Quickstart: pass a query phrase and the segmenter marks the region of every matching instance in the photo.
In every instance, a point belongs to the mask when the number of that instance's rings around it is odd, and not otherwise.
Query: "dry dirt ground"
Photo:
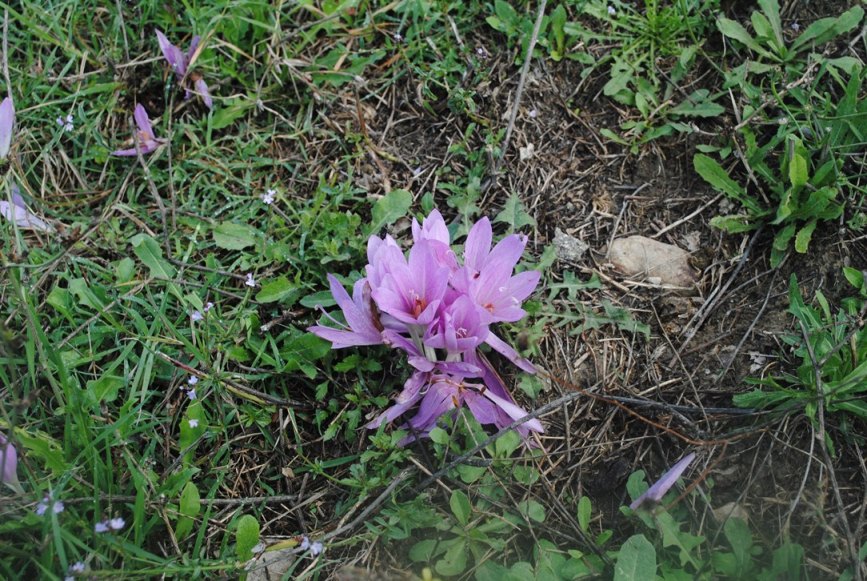
[[[482,214],[494,215],[514,191],[536,221],[529,248],[539,256],[559,229],[585,242],[591,249],[577,262],[556,261],[551,270],[554,281],[571,271],[584,281],[598,275],[602,288],[579,291],[577,301],[596,312],[604,299],[628,309],[634,318],[650,327],[649,335],[621,331],[612,324],[573,335],[571,326],[545,328],[535,360],[553,378],[534,405],[539,406],[577,387],[604,395],[650,399],[663,405],[653,407],[624,404],[642,418],[610,403],[587,397],[545,416],[543,482],[532,490],[515,490],[516,496],[531,495],[550,508],[587,494],[605,524],[628,536],[632,526],[616,510],[628,502],[624,486],[627,475],[640,468],[657,475],[689,450],[699,452],[698,477],[713,482],[712,509],[732,502],[744,510],[755,533],[771,548],[787,537],[805,546],[812,578],[834,578],[848,563],[845,538],[827,469],[815,443],[812,427],[802,414],[776,418],[732,410],[732,395],[749,390],[745,377],[776,374],[786,365],[781,334],[793,331],[792,317],[787,313],[789,276],[795,272],[806,297],[818,290],[833,298],[847,295],[841,266],[867,267],[867,239],[831,224],[818,229],[808,255],[791,255],[777,271],[768,266],[771,233],[727,235],[709,226],[710,217],[722,213],[722,198],[697,176],[691,165],[696,143],[711,142],[716,134],[729,131],[726,118],[710,120],[692,137],[655,141],[634,155],[600,136],[599,128],[616,128],[628,112],[601,95],[602,77],[580,82],[576,65],[533,61],[519,108],[515,130],[500,173],[483,179]],[[499,49],[500,38],[492,32],[463,41],[490,54],[484,83],[471,87],[478,108],[472,116],[452,113],[442,102],[425,109],[419,101],[418,81],[408,76],[374,97],[352,88],[326,106],[323,117],[333,131],[348,124],[370,137],[370,153],[358,160],[355,175],[373,199],[391,188],[406,188],[419,197],[432,191],[449,220],[456,215],[441,203],[448,194],[437,186],[444,166],[458,167],[464,159],[451,152],[472,122],[505,128],[514,101],[520,72],[511,54]],[[661,290],[644,281],[623,279],[607,265],[606,248],[614,238],[638,234],[690,250],[700,280],[692,296]],[[865,537],[865,468],[862,448],[842,445],[833,468],[855,541],[860,545]],[[348,558],[358,565],[382,569],[409,567],[404,547],[372,545]],[[578,530],[574,510],[552,510],[545,533]],[[695,528],[711,535],[720,529],[704,504],[696,503]],[[327,158],[333,143],[310,143],[307,154]],[[470,148],[485,150],[479,131],[469,139]],[[323,503],[339,500],[337,490],[327,488]],[[533,156],[520,160],[519,150],[533,145]],[[798,6],[806,21],[820,16]]]

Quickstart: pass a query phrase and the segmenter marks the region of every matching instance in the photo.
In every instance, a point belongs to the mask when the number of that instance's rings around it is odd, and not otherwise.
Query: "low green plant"
[[[592,1],[560,4],[541,20],[535,57],[547,56],[556,62],[564,58],[577,61],[586,66],[581,75],[582,79],[606,66],[608,79],[602,92],[619,103],[637,109],[639,119],[623,121],[621,135],[607,128],[599,130],[604,136],[637,152],[640,146],[660,137],[692,131],[688,119],[715,117],[724,111],[707,89],[699,88],[686,93],[680,87],[692,71],[717,4],[717,0],[679,0],[671,3],[647,0],[639,8],[627,3],[590,0]],[[504,0],[495,0],[494,14],[487,18],[488,24],[505,35],[512,46],[521,43],[515,62],[520,63],[526,53],[535,18],[532,14],[520,13]],[[575,20],[569,20],[569,10],[575,11]],[[598,59],[593,55],[604,54]]]
[[[780,375],[750,381],[761,388],[734,396],[734,402],[737,406],[785,411],[802,410],[814,425],[819,425],[817,416],[820,393],[824,406],[824,412],[837,417],[840,430],[845,436],[861,440],[856,424],[867,419],[867,330],[859,322],[867,302],[863,272],[848,268],[844,272],[847,279],[859,290],[860,296],[844,300],[836,310],[819,290],[815,294],[815,306],[805,303],[795,275],[790,278],[789,299],[789,312],[795,317],[799,328],[781,338],[793,349],[792,354],[801,361],[793,371],[785,371]],[[833,441],[827,436],[828,447],[833,451]]]
[[[726,89],[733,90],[740,108],[737,143],[698,147],[702,152],[693,157],[696,171],[711,185],[741,206],[740,213],[713,218],[712,224],[731,233],[745,232],[766,224],[776,230],[770,260],[773,267],[778,266],[791,246],[805,254],[818,223],[839,218],[846,195],[857,189],[849,176],[858,174],[857,161],[849,154],[867,138],[867,107],[859,97],[865,74],[863,64],[849,56],[832,58],[819,52],[820,47],[854,29],[863,20],[863,10],[859,5],[834,18],[820,19],[809,26],[792,41],[786,39],[777,0],[762,0],[751,16],[752,34],[738,22],[721,17],[718,26],[723,35],[749,51],[744,63],[724,72]],[[746,176],[740,181],[735,181],[733,168],[728,170],[705,153],[715,152],[725,159],[734,148],[739,148]]]

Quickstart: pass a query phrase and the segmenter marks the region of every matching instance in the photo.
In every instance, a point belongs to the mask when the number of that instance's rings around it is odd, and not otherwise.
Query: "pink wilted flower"
[[[646,491],[630,504],[630,509],[635,510],[645,504],[651,504],[660,502],[669,489],[673,486],[697,455],[694,452],[689,454],[680,460]]]
[[[166,139],[156,138],[146,111],[142,105],[138,104],[134,111],[134,118],[137,128],[135,138],[139,145],[139,149],[142,154],[147,154],[155,151],[158,147],[166,142]],[[136,147],[113,151],[111,155],[120,156],[136,156],[137,152]]]
[[[0,482],[4,483],[16,490],[20,491],[20,486],[17,475],[17,467],[18,461],[16,448],[8,440],[4,434],[0,433]]]
[[[5,200],[0,200],[0,215],[10,221],[15,223],[18,228],[51,233],[55,230],[53,226],[40,218],[28,210],[18,187],[13,184],[11,188],[12,196],[12,203]]]
[[[0,159],[5,159],[8,155],[11,145],[15,120],[15,111],[13,102],[11,98],[7,97],[0,104]]]
[[[193,89],[185,89],[187,99],[193,93],[199,96],[208,108],[212,110],[213,102],[207,85],[199,73],[188,73],[189,66],[193,60],[200,42],[200,36],[194,36],[186,54],[178,47],[172,44],[160,30],[155,30],[159,45],[166,60],[170,64],[180,83],[185,83],[189,78],[193,83]]]
[[[442,417],[465,406],[480,423],[502,428],[526,417],[527,413],[514,402],[500,377],[479,349],[483,342],[527,372],[536,372],[531,364],[489,329],[498,321],[515,322],[525,315],[521,305],[539,282],[539,273],[531,271],[512,276],[527,242],[516,235],[508,236],[491,250],[493,235],[489,221],[485,218],[473,226],[466,240],[463,265],[452,248],[449,231],[441,214],[435,210],[421,224],[413,220],[413,244],[406,257],[392,237],[371,237],[368,242],[366,276],[355,282],[352,299],[334,276],[328,275],[332,293],[345,318],[346,324],[338,323],[339,328],[316,325],[308,330],[332,343],[333,348],[383,344],[404,353],[415,371],[405,384],[393,405],[368,424],[370,429],[391,422],[417,407],[417,413],[404,424],[415,432],[407,441],[430,433]],[[539,420],[531,419],[521,425],[517,431],[525,438],[532,432],[543,432]]]

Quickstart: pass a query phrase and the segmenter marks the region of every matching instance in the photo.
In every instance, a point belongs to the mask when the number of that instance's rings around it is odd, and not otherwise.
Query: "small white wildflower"
[[[196,310],[194,310],[191,315],[191,319],[193,322],[197,322],[203,320],[204,316],[203,315],[200,311]]]
[[[399,33],[395,33],[394,38],[395,42],[401,43],[404,39],[404,37]]]
[[[609,5],[607,8],[607,13],[608,11],[609,16],[615,16],[616,14],[616,10],[613,6]]]
[[[537,118],[538,114],[537,110],[534,108],[529,111],[529,117],[533,119]]]
[[[120,517],[116,517],[109,521],[108,525],[112,530],[117,531],[123,529],[126,523],[124,519]]]
[[[70,566],[70,572],[77,573],[83,573],[85,570],[85,564],[82,562],[77,562]]]
[[[252,288],[256,286],[256,282],[251,272],[246,275],[245,285]]]
[[[199,422],[197,419],[190,419],[188,422],[189,427],[192,429],[198,428]]]
[[[208,312],[209,311],[214,307],[214,303],[210,302],[207,302],[204,307],[204,312]]]
[[[309,549],[310,545],[310,541],[308,537],[307,536],[303,536],[302,540],[299,546],[299,548],[303,551],[305,551]]]
[[[262,202],[267,205],[271,205],[274,201],[277,193],[275,189],[268,189],[265,193],[260,196]]]
[[[59,514],[65,510],[65,504],[61,501],[53,501],[47,496],[45,496],[42,501],[39,502],[36,509],[36,514],[39,516],[43,516],[49,509],[55,514]]]
[[[65,119],[62,117],[58,117],[56,120],[59,126],[63,128],[65,132],[70,132],[74,130],[74,118],[72,114],[68,114]]]
[[[800,26],[798,22],[796,21],[795,21],[791,23],[790,27],[793,31],[797,32],[800,30]]]
[[[95,524],[94,531],[97,533],[103,533],[108,532],[109,529],[107,521],[103,521]]]
[[[186,392],[187,397],[191,400],[196,400],[197,398],[197,394],[195,389],[191,389]]]
[[[323,552],[324,548],[323,544],[317,541],[310,545],[310,552],[313,557],[317,556]]]
[[[191,386],[195,386],[198,383],[199,379],[197,376],[192,376],[187,380],[187,384]]]

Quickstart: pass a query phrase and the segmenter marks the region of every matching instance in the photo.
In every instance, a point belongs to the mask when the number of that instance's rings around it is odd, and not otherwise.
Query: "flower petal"
[[[201,77],[194,82],[195,92],[202,100],[205,105],[208,109],[213,109],[213,101],[206,83]]]
[[[172,44],[160,30],[155,30],[159,45],[165,58],[175,72],[177,76],[182,77],[186,74],[187,64],[187,59],[183,52],[176,46]]]
[[[11,145],[15,119],[15,114],[14,105],[12,99],[7,97],[0,104],[0,159],[5,159],[8,155]]]
[[[646,491],[630,504],[630,507],[633,511],[645,503],[653,503],[660,502],[669,489],[673,486],[695,458],[696,454],[692,452],[680,460]]]
[[[147,113],[145,109],[141,104],[137,104],[134,111],[134,119],[139,131],[141,133],[140,137],[144,143],[154,138],[154,133]]]
[[[511,361],[521,369],[529,373],[535,373],[536,371],[533,365],[527,359],[523,358],[510,346],[492,332],[489,332],[485,340],[488,345]]]
[[[18,228],[23,229],[35,230],[49,233],[54,232],[54,227],[50,224],[41,219],[24,207],[12,204],[6,201],[0,201],[0,215],[16,224]]]
[[[471,229],[466,239],[464,247],[464,264],[472,269],[477,273],[482,270],[485,264],[491,248],[492,238],[492,227],[488,218],[484,217],[475,224]]]

